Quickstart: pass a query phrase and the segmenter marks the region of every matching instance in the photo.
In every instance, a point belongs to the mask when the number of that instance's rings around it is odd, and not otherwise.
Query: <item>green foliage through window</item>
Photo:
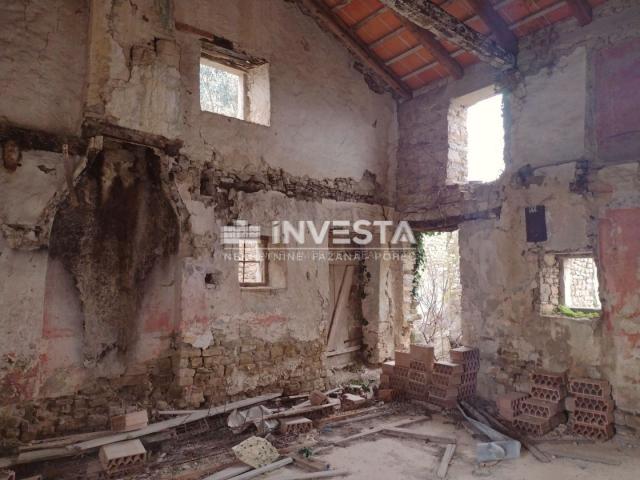
[[[240,101],[242,84],[240,75],[221,68],[217,68],[210,63],[200,62],[200,100],[201,110],[220,114],[236,118],[243,118],[242,106]]]

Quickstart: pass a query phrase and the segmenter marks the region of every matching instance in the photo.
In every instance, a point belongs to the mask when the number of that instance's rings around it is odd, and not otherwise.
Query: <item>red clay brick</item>
[[[558,388],[562,387],[566,385],[566,372],[558,373],[551,372],[542,370],[537,370],[539,371],[535,371],[531,374],[531,378],[533,385],[538,386],[550,388]]]
[[[580,410],[575,410],[572,414],[573,423],[587,425],[592,426],[605,427],[609,424],[614,423],[614,416],[612,412],[596,412]]]
[[[394,371],[395,362],[391,361],[387,362],[384,362],[382,365],[381,370],[383,374],[392,375],[393,375]]]
[[[434,347],[426,345],[410,345],[410,355],[412,360],[418,361],[424,363],[430,367],[432,365],[434,358]]]
[[[598,399],[608,399],[611,395],[611,386],[607,380],[601,380],[585,378],[571,378],[569,381],[569,392],[576,396],[580,396]]]
[[[557,427],[564,419],[564,414],[558,414],[550,418],[544,418],[534,417],[520,414],[513,420],[514,427],[521,431],[534,436],[540,436],[545,434]]]
[[[463,364],[470,363],[479,363],[480,357],[479,353],[479,349],[474,347],[468,347],[464,346],[450,350],[450,358],[453,363]]]
[[[450,375],[439,373],[433,373],[431,377],[432,384],[443,387],[453,386],[457,386],[462,384],[462,379],[460,374],[454,375]]]
[[[397,351],[395,353],[395,364],[396,368],[401,367],[410,368],[411,358],[412,360],[411,354],[407,352]]]
[[[614,433],[614,428],[612,424],[608,424],[607,426],[603,427],[591,426],[582,424],[578,424],[574,422],[570,419],[569,424],[569,428],[572,433],[576,435],[583,436],[595,440],[601,441],[605,441],[613,437]]]
[[[462,365],[444,361],[434,362],[433,371],[435,373],[447,375],[460,375],[463,373],[463,369]]]
[[[543,386],[531,386],[531,397],[539,399],[544,401],[555,402],[559,402],[563,400],[566,395],[566,391],[564,387],[554,388],[550,388]]]
[[[425,385],[429,385],[431,376],[430,372],[426,372],[418,370],[410,369],[408,376],[409,380],[414,382],[421,383]]]
[[[519,406],[521,414],[536,417],[548,419],[552,417],[561,411],[561,407],[559,403],[545,401],[535,398],[522,399]]]

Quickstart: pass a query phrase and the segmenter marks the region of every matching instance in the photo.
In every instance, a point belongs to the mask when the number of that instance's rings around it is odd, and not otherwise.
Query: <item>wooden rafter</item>
[[[384,6],[373,12],[354,24],[351,28],[356,31],[365,26],[373,20],[388,10],[387,7]]]
[[[380,64],[378,60],[366,44],[351,30],[347,24],[338,17],[331,14],[331,9],[324,4],[321,0],[298,0],[304,10],[324,28],[332,33],[344,44],[346,48],[386,83],[395,92],[404,99],[411,98],[412,93],[392,71],[387,66]]]
[[[592,22],[592,8],[587,0],[567,0],[567,3],[571,9],[573,14],[581,25],[584,26]]]
[[[449,53],[430,31],[424,29],[419,27],[403,17],[400,18],[400,19],[405,28],[413,34],[419,41],[422,46],[433,55],[436,60],[443,66],[452,77],[458,79],[462,78],[464,71],[462,67]]]
[[[352,1],[353,0],[341,0],[341,1],[332,7],[331,8],[332,11],[336,12],[348,6]]]
[[[513,54],[517,54],[518,50],[518,39],[509,28],[503,17],[498,13],[492,5],[489,0],[465,0],[471,6],[474,11],[491,30],[494,34],[497,41],[502,48]]]
[[[420,27],[431,32],[438,37],[443,38],[474,54],[482,60],[499,67],[515,65],[515,55],[507,51],[495,42],[472,29],[443,9],[427,0],[378,0],[382,3]]]

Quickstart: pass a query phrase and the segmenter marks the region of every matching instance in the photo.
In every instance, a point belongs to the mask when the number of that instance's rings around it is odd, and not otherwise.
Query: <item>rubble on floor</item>
[[[476,397],[477,375],[480,366],[479,351],[471,346],[451,349],[449,360],[435,360],[432,346],[412,345],[409,352],[396,352],[395,361],[382,364],[379,385],[371,389],[368,382],[352,382],[325,392],[318,391],[287,397],[277,392],[200,410],[141,410],[131,407],[115,410],[111,419],[112,431],[85,433],[23,444],[15,456],[0,459],[0,480],[14,480],[14,469],[21,478],[37,473],[49,478],[98,480],[104,478],[203,480],[246,479],[265,474],[289,480],[349,476],[349,469],[335,468],[321,457],[334,449],[373,438],[394,438],[429,445],[438,459],[430,473],[436,478],[446,478],[450,463],[456,461],[457,438],[428,429],[414,430],[440,414],[448,423],[472,433],[477,464],[520,458],[522,447],[541,463],[550,463],[555,456],[613,465],[619,460],[555,447],[609,439],[613,435],[611,387],[606,381],[566,377],[565,373],[533,372],[529,394],[513,392],[500,396],[494,406]],[[304,474],[287,476],[281,469],[291,472],[292,467],[304,470]],[[569,426],[564,424],[565,406],[570,413]],[[554,445],[553,450],[545,450],[544,445]]]

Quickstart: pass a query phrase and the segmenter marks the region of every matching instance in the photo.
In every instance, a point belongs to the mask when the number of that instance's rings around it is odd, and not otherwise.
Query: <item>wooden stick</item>
[[[349,475],[350,473],[349,471],[341,470],[327,470],[327,471],[302,474],[293,476],[283,477],[278,480],[302,480],[324,478],[329,478]]]
[[[254,478],[263,474],[283,467],[292,463],[294,459],[287,457],[283,459],[262,467],[255,469],[249,471],[233,477],[229,477],[230,479],[235,480],[245,480]],[[202,480],[223,480],[214,476],[210,476]]]
[[[453,444],[457,443],[455,438],[442,437],[416,432],[411,431],[399,428],[391,428],[382,429],[382,433],[394,436],[407,438],[411,438],[428,441],[434,443]]]
[[[344,420],[331,422],[332,421],[326,422],[322,422],[321,425],[322,427],[326,426],[337,427],[350,424],[357,422],[390,415],[393,412],[386,411],[374,413],[368,415],[354,416],[354,418],[349,418]]]
[[[456,448],[456,444],[449,444],[446,448],[437,471],[437,476],[442,479],[445,478],[448,470],[449,464],[455,452]]]
[[[594,455],[588,452],[584,452],[584,453],[572,451],[572,452],[560,449],[555,449],[552,451],[544,451],[544,453],[552,456],[561,457],[577,460],[579,460],[596,463],[600,463],[608,465],[621,465],[622,462],[613,458],[605,457]]]

